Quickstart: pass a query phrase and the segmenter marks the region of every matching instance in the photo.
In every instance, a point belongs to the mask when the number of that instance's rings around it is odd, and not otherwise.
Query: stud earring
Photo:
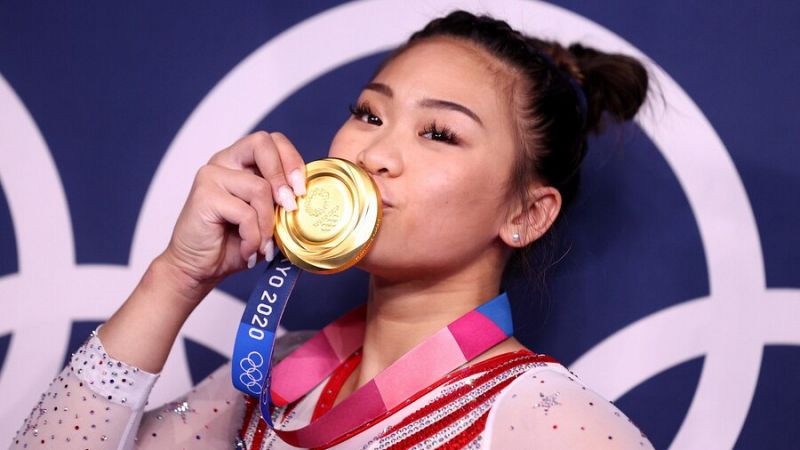
[[[520,237],[519,233],[516,232],[512,234],[512,241],[515,242],[520,242]]]

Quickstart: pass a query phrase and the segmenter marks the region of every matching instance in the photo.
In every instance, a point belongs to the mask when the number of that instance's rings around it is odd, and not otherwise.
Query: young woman
[[[648,79],[643,65],[626,56],[605,54],[575,43],[568,48],[520,34],[501,21],[458,11],[430,23],[390,56],[366,86],[330,145],[330,156],[346,159],[365,169],[378,185],[383,200],[383,222],[373,246],[358,266],[372,274],[364,317],[338,321],[324,332],[332,342],[346,342],[348,322],[360,322],[357,342],[339,346],[341,361],[314,386],[272,410],[276,433],[261,417],[256,400],[233,389],[228,365],[218,370],[180,400],[143,414],[146,400],[182,324],[205,295],[227,275],[274,256],[272,237],[274,204],[294,211],[297,197],[305,194],[304,161],[288,139],[279,133],[255,132],[218,153],[199,172],[167,248],[151,265],[125,304],[87,340],[46,392],[12,442],[12,447],[191,449],[245,448],[249,449],[336,446],[343,448],[652,448],[647,439],[617,408],[590,390],[555,360],[534,353],[481,318],[491,305],[504,305],[500,284],[504,269],[547,232],[574,195],[589,132],[602,130],[603,120],[625,121],[633,117],[646,98]],[[303,340],[291,334],[278,347],[287,357],[275,371],[274,385],[290,385],[313,369],[314,339],[291,352]],[[491,345],[469,347],[463,339],[495,332]],[[386,409],[372,414],[363,399],[378,395]],[[445,361],[453,367],[434,380],[419,381]],[[400,365],[406,377],[382,381]],[[311,425],[304,438],[287,431]],[[426,358],[420,347],[435,348],[437,358]]]

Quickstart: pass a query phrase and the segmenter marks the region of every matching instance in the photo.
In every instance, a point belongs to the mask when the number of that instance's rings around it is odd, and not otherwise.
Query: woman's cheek
[[[458,163],[432,163],[427,164],[425,172],[416,177],[415,189],[417,198],[424,198],[434,203],[452,204],[452,198],[460,189],[463,182],[462,178],[448,169],[449,167]]]
[[[330,147],[328,152],[328,156],[341,158],[354,161],[362,145],[357,138],[358,135],[350,129],[351,125],[346,122],[338,131],[331,142]]]
[[[351,161],[355,161],[356,151],[356,147],[355,143],[350,140],[339,138],[341,139],[334,139],[328,152],[328,157],[335,157],[345,159]]]

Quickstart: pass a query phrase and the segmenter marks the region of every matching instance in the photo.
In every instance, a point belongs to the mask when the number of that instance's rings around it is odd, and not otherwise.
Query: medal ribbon
[[[262,417],[278,436],[293,446],[311,448],[323,446],[350,431],[394,409],[416,393],[513,334],[510,307],[507,296],[503,293],[457,319],[416,346],[321,417],[302,428],[291,430],[276,430],[272,422],[271,405],[284,406],[301,398],[327,378],[348,356],[362,346],[365,328],[366,306],[362,305],[327,326],[270,370],[276,330],[300,270],[279,254],[267,268],[251,294],[238,329],[232,361],[233,385],[243,393],[258,397]]]

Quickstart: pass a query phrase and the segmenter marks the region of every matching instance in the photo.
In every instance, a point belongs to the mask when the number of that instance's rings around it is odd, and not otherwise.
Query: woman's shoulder
[[[549,362],[530,367],[499,393],[487,419],[485,438],[491,442],[491,448],[546,448],[550,449],[585,448],[602,449],[637,448],[650,449],[652,445],[645,436],[628,417],[612,403],[585,385],[572,373],[561,364]]]

